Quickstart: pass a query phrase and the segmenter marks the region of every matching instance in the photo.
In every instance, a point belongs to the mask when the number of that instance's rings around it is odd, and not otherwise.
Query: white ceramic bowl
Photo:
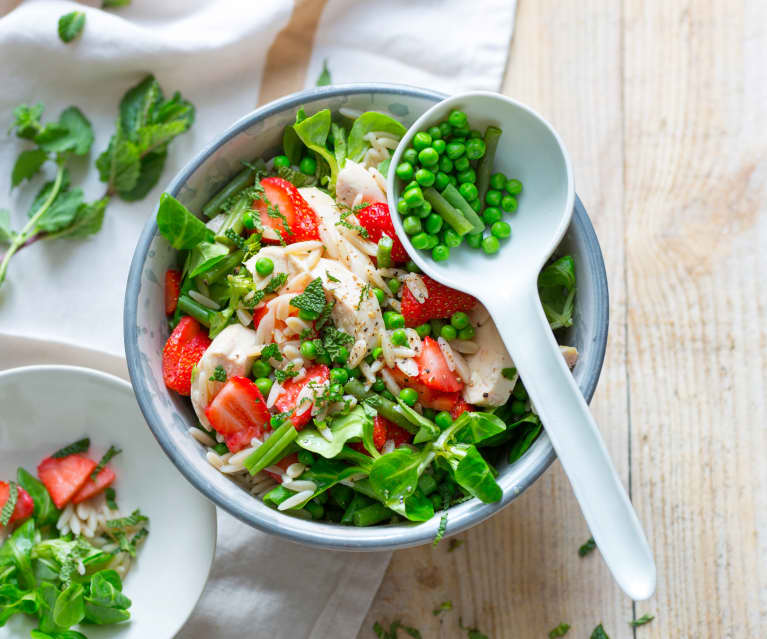
[[[145,426],[129,384],[117,378],[89,369],[64,366],[34,366],[0,371],[0,480],[15,479],[19,465],[35,475],[37,465],[43,458],[65,445],[86,436],[91,438],[90,456],[98,458],[113,444],[123,450],[110,463],[117,476],[114,486],[117,502],[123,512],[138,508],[150,518],[150,532],[124,582],[124,592],[132,601],[130,622],[110,626],[88,626],[81,630],[91,639],[170,639],[178,632],[196,605],[208,577],[216,545],[216,518],[214,506],[190,486],[167,460],[157,443]],[[1,639],[27,637],[36,624],[24,615],[15,615],[0,631]]]

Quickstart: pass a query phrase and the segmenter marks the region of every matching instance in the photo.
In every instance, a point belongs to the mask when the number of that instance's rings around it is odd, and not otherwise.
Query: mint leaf
[[[69,43],[80,35],[85,25],[86,17],[84,12],[76,11],[60,16],[58,23],[58,34],[60,39],[65,43]]]
[[[565,636],[569,630],[571,626],[566,623],[561,623],[551,630],[548,634],[549,639],[556,639]]]
[[[143,199],[157,184],[162,174],[167,155],[167,153],[164,149],[148,153],[148,154],[141,158],[139,175],[134,187],[128,190],[122,190],[118,192],[122,199],[128,201],[135,201]]]
[[[10,225],[10,212],[6,209],[0,209],[0,242],[11,242],[15,234]]]
[[[162,92],[160,87],[153,75],[148,75],[138,84],[126,92],[120,103],[118,129],[121,124],[124,134],[135,141],[138,130],[150,123],[152,111],[157,104],[162,101]]]
[[[318,277],[310,282],[302,293],[292,298],[290,302],[291,306],[319,316],[325,307],[327,301],[325,295],[322,283],[322,279]]]
[[[77,210],[74,218],[69,225],[47,236],[49,239],[54,238],[66,238],[75,239],[82,238],[95,233],[99,231],[102,225],[106,206],[109,200],[108,198],[103,198],[92,203],[85,203],[80,205]]]
[[[103,0],[102,7],[103,9],[112,8],[116,8],[125,6],[129,6],[131,4],[131,0]]]
[[[165,145],[178,135],[184,132],[188,127],[185,121],[181,120],[175,120],[170,122],[148,125],[141,128],[138,132],[138,140],[137,144],[139,151],[143,154]]]
[[[80,206],[83,202],[83,191],[79,187],[68,191],[59,193],[49,208],[38,221],[36,227],[38,230],[51,233],[59,231],[67,226],[73,221]]]
[[[48,198],[55,183],[56,182],[52,180],[45,183],[38,192],[27,213],[28,217],[33,217],[39,210]],[[61,184],[59,190],[61,192],[68,190],[70,185],[70,179],[69,172],[64,168]]]
[[[277,361],[282,361],[283,357],[278,348],[277,343],[270,343],[265,346],[262,350],[260,356],[263,361],[267,362],[271,359],[275,359]]]
[[[11,178],[11,187],[13,188],[20,184],[24,179],[28,179],[37,173],[42,165],[46,160],[48,156],[46,152],[40,149],[22,151],[19,155],[13,168]]]
[[[580,546],[578,550],[578,554],[580,557],[584,557],[593,551],[596,547],[595,541],[592,537],[587,540],[584,544]]]
[[[12,126],[9,129],[9,133],[15,129],[18,137],[25,139],[33,139],[42,128],[40,120],[45,107],[43,103],[39,102],[30,107],[24,103],[14,109],[13,114],[16,119]]]
[[[323,59],[323,67],[321,72],[316,81],[316,86],[326,86],[332,84],[331,75],[327,65],[327,59]]]
[[[186,130],[193,124],[195,117],[195,110],[193,105],[182,97],[178,90],[170,99],[156,105],[153,115],[153,121],[159,123],[167,123],[171,121],[183,121],[186,125]]]
[[[108,450],[102,457],[97,465],[93,470],[90,475],[91,480],[96,481],[98,476],[103,469],[106,465],[113,457],[122,452],[121,449],[114,447],[116,446],[111,446]]]
[[[15,509],[18,497],[18,487],[15,481],[10,481],[8,485],[9,487],[9,495],[0,512],[0,525],[7,526],[12,516]]]
[[[632,627],[638,627],[646,624],[651,622],[655,618],[653,615],[645,614],[638,618],[639,619],[629,621],[629,625]]]
[[[606,633],[601,623],[593,630],[590,639],[609,639],[609,637]]]
[[[48,122],[35,137],[34,140],[40,148],[48,152],[58,152],[66,150],[70,144],[66,139],[68,132],[66,127],[56,122]]]
[[[266,286],[263,290],[265,294],[269,294],[274,292],[281,288],[286,282],[288,277],[286,273],[276,273],[270,280]]]
[[[440,615],[443,612],[452,610],[453,606],[452,601],[448,600],[443,602],[436,608],[432,612],[433,615],[436,616]]]
[[[118,510],[118,507],[116,503],[116,491],[111,486],[106,489],[105,494],[107,506],[112,510]]]
[[[135,187],[138,181],[141,169],[139,152],[135,144],[123,137],[119,131],[112,137],[108,147],[98,158],[96,162],[101,181],[107,183],[109,191],[129,191]]]
[[[209,381],[213,381],[224,382],[227,380],[227,375],[225,369],[219,365],[214,370],[213,374],[209,377]]]
[[[94,139],[92,127],[90,122],[76,106],[70,106],[62,112],[59,118],[59,125],[66,127],[67,133],[62,140],[57,141],[60,146],[65,146],[65,150],[69,150],[78,155],[86,155],[90,149]]]
[[[134,510],[130,516],[108,520],[106,522],[106,527],[113,530],[118,529],[126,529],[135,527],[142,523],[149,521],[148,517],[142,515],[139,509]]]
[[[62,448],[55,452],[50,456],[53,458],[61,458],[69,456],[73,454],[87,452],[90,445],[90,439],[86,437]]]

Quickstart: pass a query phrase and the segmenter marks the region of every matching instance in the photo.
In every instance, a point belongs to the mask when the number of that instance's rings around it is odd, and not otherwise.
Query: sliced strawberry
[[[459,396],[458,400],[456,402],[450,411],[451,416],[455,421],[459,416],[465,412],[470,412],[474,410],[474,407]]]
[[[324,365],[315,365],[307,369],[306,375],[299,381],[294,381],[292,378],[287,380],[283,385],[284,392],[278,398],[275,403],[276,408],[281,412],[287,412],[295,409],[298,396],[303,388],[310,382],[318,384],[325,382],[329,380],[329,368]],[[311,419],[311,407],[299,415],[293,414],[291,420],[297,430],[301,430]]]
[[[104,467],[96,477],[95,481],[89,477],[80,490],[76,493],[72,499],[72,503],[77,504],[103,492],[109,486],[113,483],[116,478],[115,473],[108,467]]]
[[[373,444],[378,451],[381,451],[387,439],[387,435],[390,427],[395,425],[388,420],[378,415],[374,418],[373,437]]]
[[[284,471],[292,464],[298,462],[297,453],[292,453],[274,464],[276,466],[280,468]],[[283,483],[282,474],[278,474],[271,471],[265,470],[266,473],[279,483]]]
[[[165,279],[165,309],[166,315],[170,316],[175,312],[180,292],[180,290],[182,275],[180,271],[173,269],[166,270]]]
[[[253,314],[253,329],[257,328],[260,322],[267,313],[268,309],[265,303],[263,306],[258,307],[254,309]]]
[[[169,337],[163,350],[163,377],[167,387],[183,395],[190,395],[192,370],[199,361],[211,342],[205,329],[192,317],[184,316]]]
[[[419,369],[419,380],[431,389],[447,392],[454,392],[459,391],[463,388],[463,384],[449,368],[444,356],[437,342],[429,337],[424,337],[421,353],[415,359]]]
[[[393,441],[395,448],[407,443],[411,443],[414,437],[413,434],[396,424],[390,423],[387,428],[387,439]]]
[[[32,498],[22,487],[17,485],[18,493],[15,507],[8,522],[9,525],[15,522],[25,520],[33,514],[34,508],[34,502]],[[10,485],[6,482],[0,482],[0,511],[4,507],[7,502],[10,495]],[[0,529],[4,526],[0,525]]]
[[[427,386],[417,378],[407,376],[398,368],[388,369],[400,387],[409,387],[414,389],[418,394],[420,403],[424,406],[439,411],[445,410],[448,411],[452,410],[459,398],[459,394],[455,392],[448,393],[435,390]]]
[[[37,470],[39,479],[46,487],[55,505],[59,508],[63,508],[78,492],[89,479],[90,474],[98,463],[79,453],[60,458],[47,457],[39,464]]]
[[[254,438],[262,439],[265,431],[269,430],[270,415],[263,397],[257,386],[247,378],[234,376],[230,378],[205,410],[205,414],[214,429],[223,436],[228,449],[234,453],[250,445],[250,441]]]
[[[263,197],[256,198],[253,205],[254,209],[260,213],[260,218],[264,231],[263,239],[269,241],[280,241],[280,236],[288,244],[301,241],[312,240],[319,240],[319,222],[316,214],[293,184],[280,177],[269,177],[260,181],[264,191]],[[275,206],[279,210],[279,216],[274,210]],[[284,228],[287,222],[288,229]],[[280,215],[285,217],[284,221]]]
[[[425,275],[421,275],[428,292],[428,298],[420,304],[407,286],[402,288],[401,312],[405,319],[406,326],[414,327],[433,319],[447,318],[456,312],[461,311],[465,312],[470,310],[476,305],[477,301],[473,296],[445,286]]]
[[[359,224],[366,229],[370,240],[377,243],[383,234],[387,235],[392,239],[393,243],[391,254],[393,263],[405,263],[409,258],[401,242],[397,236],[390,216],[388,204],[380,202],[368,206],[356,213]]]

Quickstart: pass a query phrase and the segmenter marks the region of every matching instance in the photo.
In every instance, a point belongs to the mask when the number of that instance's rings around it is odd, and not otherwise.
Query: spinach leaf
[[[375,492],[377,498],[390,508],[402,503],[416,491],[418,479],[431,458],[427,450],[417,452],[407,447],[402,447],[377,458],[373,464],[369,477],[371,486]]]
[[[29,519],[16,529],[0,548],[0,568],[7,566],[15,566],[18,583],[23,588],[33,588],[35,584],[35,578],[31,562],[31,555],[35,542],[36,533],[34,519]]]
[[[338,171],[338,166],[334,155],[327,149],[326,144],[331,125],[331,114],[329,109],[325,109],[313,115],[304,119],[293,126],[293,130],[306,147],[313,151],[326,162],[330,170],[330,187],[334,190]]]
[[[418,487],[411,495],[401,501],[394,503],[388,507],[396,513],[412,521],[420,522],[425,521],[434,516],[434,509],[431,501]],[[373,499],[383,501],[376,491],[375,491],[369,478],[364,478],[354,482],[354,490]]]
[[[212,231],[206,227],[204,223],[196,217],[182,204],[168,193],[162,193],[157,216],[158,229],[175,249],[191,249],[201,242],[206,241],[211,242],[214,236]]]
[[[69,43],[80,35],[85,25],[86,17],[85,13],[80,11],[74,11],[60,16],[58,23],[58,34],[60,39],[65,43]]]
[[[542,426],[536,417],[536,423],[531,422],[523,426],[524,430],[520,431],[518,439],[511,445],[509,452],[509,463],[513,463],[522,457],[522,456],[531,446],[542,430]]]
[[[466,411],[456,421],[457,427],[454,439],[457,443],[477,444],[506,431],[507,426],[501,419],[492,413]]]
[[[576,291],[574,262],[572,257],[568,255],[560,258],[543,269],[538,278],[538,290],[544,311],[552,329],[572,326],[573,320],[574,300]]]
[[[68,585],[57,597],[53,609],[53,620],[55,624],[64,628],[68,628],[80,622],[85,617],[84,598],[84,589],[81,584],[74,582]]]
[[[386,132],[400,138],[405,134],[406,129],[401,123],[387,115],[373,111],[368,111],[360,115],[354,122],[348,138],[348,157],[354,161],[360,161],[371,144],[363,139],[369,132]]]
[[[292,166],[298,166],[302,158],[303,150],[303,144],[292,124],[284,129],[282,141],[283,152],[288,158]]]
[[[335,417],[329,427],[332,439],[328,440],[314,428],[307,428],[301,431],[295,441],[301,447],[328,459],[336,457],[341,451],[345,443],[352,439],[365,441],[375,452],[375,448],[372,444],[372,437],[373,421],[359,405],[347,414]]]
[[[485,439],[481,443],[482,447],[489,447],[502,445],[515,437],[518,434],[517,427],[530,424],[535,425],[540,425],[540,420],[534,413],[528,413],[520,419],[507,424],[506,430],[498,434]]]
[[[333,137],[334,156],[339,169],[343,168],[347,155],[347,151],[346,130],[342,127],[332,122],[331,126],[331,130]]]
[[[55,506],[45,486],[36,478],[29,473],[23,468],[19,467],[17,471],[17,482],[32,498],[34,502],[34,507],[33,516],[39,528],[49,524],[54,524],[58,519],[60,512]]]
[[[229,248],[217,242],[200,242],[191,249],[189,265],[189,277],[194,278],[210,270],[229,254]]]
[[[25,150],[20,153],[14,165],[11,175],[11,188],[18,186],[24,179],[29,179],[37,173],[43,164],[48,158],[48,154],[44,151],[40,149],[33,149],[31,150]]]
[[[491,468],[473,445],[461,444],[454,444],[447,447],[446,452],[446,459],[452,468],[455,481],[465,490],[485,503],[490,503],[500,501],[503,492],[496,482]]]

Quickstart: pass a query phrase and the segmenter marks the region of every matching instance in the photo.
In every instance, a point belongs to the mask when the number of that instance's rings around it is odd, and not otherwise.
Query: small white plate
[[[146,426],[129,384],[112,376],[89,369],[64,366],[32,366],[0,372],[0,480],[15,479],[17,467],[22,466],[35,475],[39,461],[62,446],[88,435],[91,440],[90,456],[97,460],[113,443],[123,451],[109,463],[118,476],[114,485],[118,504],[124,513],[139,507],[150,519],[150,532],[125,580],[124,592],[132,601],[130,622],[110,626],[89,626],[79,629],[90,639],[166,639],[174,636],[194,609],[208,577],[216,545],[216,516],[214,506],[192,487],[168,460]],[[15,615],[0,631],[0,639],[26,637],[36,625],[23,615]]]

